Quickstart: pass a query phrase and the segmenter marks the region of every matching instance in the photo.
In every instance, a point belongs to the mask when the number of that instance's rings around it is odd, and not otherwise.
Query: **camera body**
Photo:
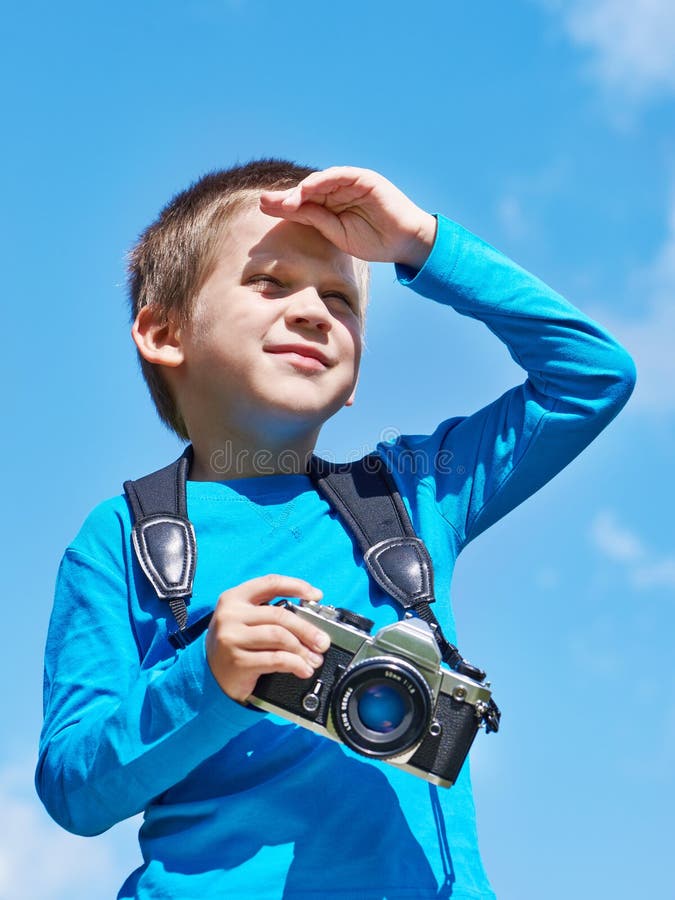
[[[439,786],[450,787],[456,779],[490,702],[491,692],[486,685],[441,664],[441,657],[432,628],[419,618],[407,617],[370,635],[373,622],[350,611],[309,601],[294,603],[284,600],[281,604],[328,634],[332,643],[324,655],[324,663],[308,680],[278,672],[260,677],[248,702],[253,706],[274,713],[343,744],[362,755],[387,762]]]

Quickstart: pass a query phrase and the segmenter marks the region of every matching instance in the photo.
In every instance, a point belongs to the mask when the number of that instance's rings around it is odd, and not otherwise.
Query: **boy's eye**
[[[282,285],[279,281],[267,275],[259,275],[249,279],[249,284],[253,285],[257,290],[261,291],[269,290],[273,288],[278,288]]]
[[[252,277],[248,280],[248,284],[252,286],[256,291],[261,293],[270,292],[278,292],[286,287],[282,282],[270,275],[260,274]],[[339,291],[328,291],[321,295],[324,302],[333,307],[339,307],[354,311],[356,304],[349,296]]]
[[[353,308],[353,303],[348,296],[342,293],[338,292],[329,292],[323,295],[323,299],[326,301],[336,301],[350,308]]]

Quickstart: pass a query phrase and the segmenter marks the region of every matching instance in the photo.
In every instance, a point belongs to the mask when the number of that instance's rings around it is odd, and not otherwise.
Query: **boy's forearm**
[[[622,406],[630,392],[634,379],[634,367],[630,356],[606,331],[545,284],[492,247],[454,222],[439,215],[439,235],[433,250],[419,272],[398,267],[399,278],[415,291],[439,302],[451,305],[458,312],[484,322],[507,346],[514,360],[525,369],[535,389],[555,401],[588,407],[590,412],[596,413],[606,406]]]
[[[116,582],[102,569],[85,574],[86,559],[77,555],[77,569],[63,569],[60,580],[62,596],[58,596],[47,649],[46,711],[36,778],[37,790],[52,817],[68,830],[81,834],[97,834],[146,807],[149,801],[184,778],[194,768],[223,747],[233,737],[259,720],[260,714],[245,708],[225,696],[211,673],[206,660],[203,637],[174,658],[170,658],[147,670],[139,670],[138,651],[129,630],[126,596],[115,599]],[[97,596],[81,592],[96,574],[99,583]]]
[[[114,709],[87,710],[81,719],[47,740],[42,747],[36,778],[38,792],[52,817],[69,831],[84,835],[98,834],[120,821],[143,810],[152,799],[176,784],[205,759],[219,750],[233,737],[257,720],[258,715],[226,698],[197,657],[203,653],[203,640],[191,645],[192,661],[186,651],[180,655],[180,664],[161,674],[146,673]]]
[[[528,372],[527,380],[473,415],[444,422],[424,445],[434,467],[438,457],[453,462],[435,471],[440,511],[458,534],[462,546],[541,487],[587,446],[621,409],[633,389],[635,373],[631,357],[607,332],[533,275],[460,226],[439,215],[435,246],[420,272],[398,267],[399,279],[420,294],[449,305],[462,314],[482,321],[505,343],[513,359]],[[405,459],[394,464],[405,467]]]

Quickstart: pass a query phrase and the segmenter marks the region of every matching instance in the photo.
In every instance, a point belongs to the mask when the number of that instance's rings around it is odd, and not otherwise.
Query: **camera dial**
[[[336,616],[337,620],[356,628],[368,634],[372,631],[374,624],[373,620],[342,607],[336,608]]]

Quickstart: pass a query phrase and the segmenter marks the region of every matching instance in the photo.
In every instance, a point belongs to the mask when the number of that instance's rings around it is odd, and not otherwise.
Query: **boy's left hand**
[[[436,219],[420,208],[383,176],[371,170],[352,167],[332,167],[312,174],[291,189],[263,192],[260,199],[260,208],[263,213],[314,227],[337,247],[352,256],[369,261],[393,262],[419,269],[424,264],[435,239]]]

